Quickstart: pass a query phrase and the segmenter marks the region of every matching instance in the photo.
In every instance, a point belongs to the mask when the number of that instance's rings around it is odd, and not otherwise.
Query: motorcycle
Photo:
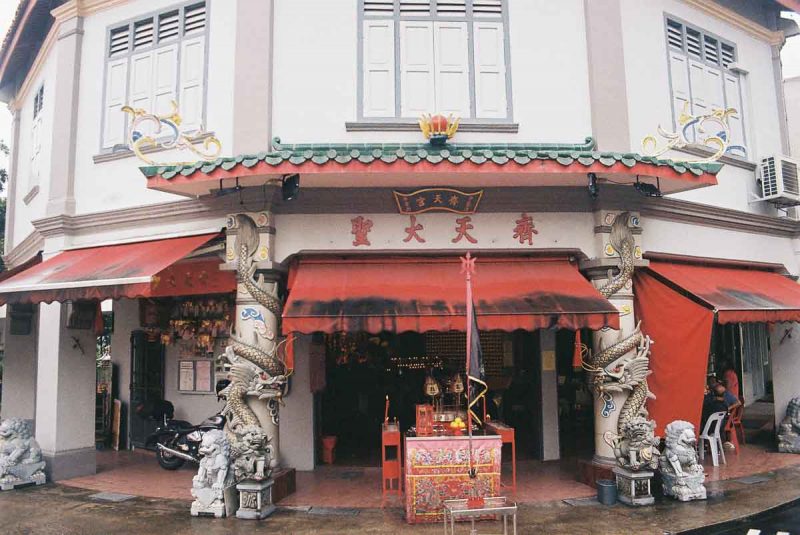
[[[155,448],[158,462],[161,467],[167,470],[176,470],[188,462],[199,463],[201,456],[199,450],[204,433],[215,429],[222,430],[226,422],[225,415],[218,413],[206,419],[198,425],[193,425],[187,421],[174,419],[174,406],[169,401],[161,400],[152,403],[149,407],[144,405],[137,407],[136,412],[143,416],[160,420],[160,426],[146,438],[145,446],[149,449]],[[219,392],[226,386],[225,381],[220,381],[217,385],[217,398],[221,399]]]

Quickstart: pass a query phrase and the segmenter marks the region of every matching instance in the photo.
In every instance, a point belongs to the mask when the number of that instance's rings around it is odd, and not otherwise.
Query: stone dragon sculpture
[[[225,357],[231,365],[229,376],[232,382],[219,394],[227,400],[224,412],[228,418],[231,441],[231,455],[236,471],[236,479],[262,479],[269,476],[270,470],[276,463],[271,454],[270,439],[262,428],[257,416],[247,403],[247,396],[256,396],[262,400],[266,400],[273,423],[278,425],[278,404],[283,395],[287,379],[287,370],[285,364],[277,355],[278,345],[271,342],[269,349],[261,347],[256,339],[251,343],[231,335],[231,341],[225,352]],[[281,304],[278,298],[263,288],[263,276],[256,281],[255,276],[256,266],[254,256],[259,244],[258,232],[252,218],[240,213],[237,217],[238,230],[235,247],[239,254],[237,265],[237,275],[250,297],[267,310],[279,317],[281,312]]]
[[[617,429],[619,435],[623,435],[623,431],[637,416],[646,416],[645,405],[648,398],[654,398],[648,387],[647,377],[651,372],[649,368],[650,338],[642,334],[639,323],[632,334],[599,351],[590,357],[587,368],[592,372],[591,382],[601,395],[612,392],[631,391],[620,412]],[[609,272],[609,281],[598,290],[604,297],[609,298],[627,286],[633,277],[635,241],[628,225],[630,213],[624,212],[616,216],[612,224],[610,239],[611,246],[620,257],[619,273],[614,276]]]
[[[789,403],[787,407],[786,414],[779,427],[778,434],[778,451],[785,453],[800,453],[800,397],[794,397]]]

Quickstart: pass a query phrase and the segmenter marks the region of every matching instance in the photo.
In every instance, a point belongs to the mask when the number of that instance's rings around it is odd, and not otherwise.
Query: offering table
[[[472,440],[472,466],[478,471],[475,479],[469,477],[470,458],[469,437],[461,436],[436,436],[420,437],[406,436],[405,441],[405,472],[406,518],[408,523],[435,522],[443,522],[444,501],[455,499],[467,499],[475,490],[475,495],[483,497],[497,496],[500,488],[501,454],[502,443],[499,435],[473,435]]]

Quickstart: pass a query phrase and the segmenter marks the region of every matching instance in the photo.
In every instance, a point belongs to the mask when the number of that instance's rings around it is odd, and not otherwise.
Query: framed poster
[[[195,374],[194,361],[186,360],[181,360],[179,363],[179,376],[178,391],[195,391]]]
[[[199,360],[195,362],[195,391],[200,392],[212,392],[212,376],[213,368],[211,360]]]

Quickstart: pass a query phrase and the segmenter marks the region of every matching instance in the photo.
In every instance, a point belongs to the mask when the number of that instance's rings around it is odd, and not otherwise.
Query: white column
[[[38,355],[36,399],[36,436],[47,464],[48,477],[51,481],[96,473],[94,425],[96,372],[95,355],[95,338],[92,330],[67,330],[65,326],[67,305],[56,303],[39,305]]]
[[[800,396],[800,325],[793,323],[777,323],[772,326],[770,337],[771,360],[774,400],[775,419],[776,429],[784,417],[788,403],[794,397]]]
[[[315,466],[314,421],[314,396],[311,391],[310,376],[310,353],[311,335],[298,335],[294,345],[294,352],[295,356],[290,395],[284,398],[285,405],[281,408],[281,444],[282,466],[293,468],[297,470],[313,470]]]
[[[52,103],[57,118],[51,130],[51,152],[49,166],[45,176],[49,177],[48,199],[46,211],[47,215],[74,214],[75,208],[74,188],[78,106],[80,79],[81,53],[83,33],[83,18],[76,16],[62,22],[55,48],[55,73],[52,94]],[[57,120],[62,117],[67,120]]]
[[[542,461],[556,460],[560,458],[559,426],[557,380],[556,351],[556,331],[547,329],[539,330],[541,354],[541,403],[542,416],[541,420],[542,424],[541,434],[542,438]]]
[[[11,304],[7,309],[7,316],[4,322],[5,336],[5,345],[3,361],[3,382],[0,418],[18,417],[30,420],[35,419],[36,393],[37,355],[36,349],[37,341],[37,314],[33,315],[30,335],[10,335],[11,311]]]

